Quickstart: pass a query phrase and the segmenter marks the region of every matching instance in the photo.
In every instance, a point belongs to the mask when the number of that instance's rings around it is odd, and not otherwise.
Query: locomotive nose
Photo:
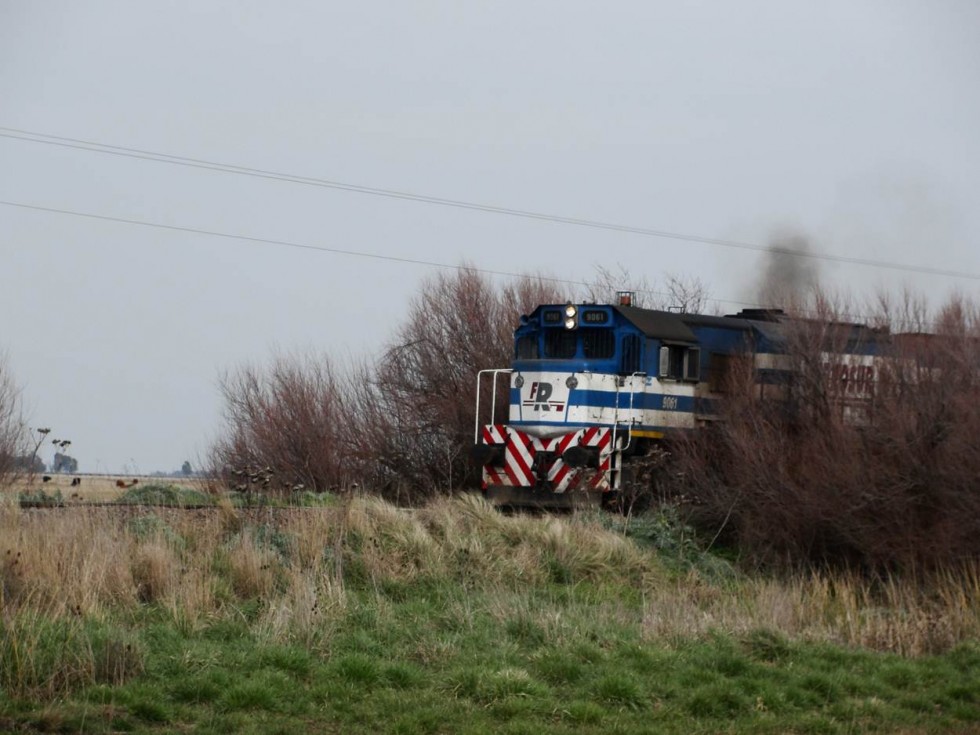
[[[471,462],[476,466],[480,467],[489,465],[498,466],[502,466],[505,453],[505,446],[492,444],[476,444],[471,447],[470,454]]]
[[[598,447],[576,445],[568,448],[562,455],[563,461],[570,466],[575,467],[587,467],[598,468],[600,460],[600,451]]]

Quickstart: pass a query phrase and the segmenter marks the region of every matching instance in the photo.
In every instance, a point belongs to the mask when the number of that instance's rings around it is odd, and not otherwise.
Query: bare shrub
[[[620,263],[615,270],[599,264],[595,266],[595,273],[591,280],[586,283],[580,296],[583,300],[598,303],[617,303],[617,294],[622,291],[628,291],[633,293],[632,305],[636,307],[677,311],[697,314],[705,312],[710,299],[707,286],[699,278],[665,274],[662,285],[652,281],[644,274],[638,274],[628,270]]]
[[[243,491],[268,493],[302,489],[318,492],[342,485],[347,477],[345,458],[350,438],[345,417],[341,383],[329,359],[306,356],[277,356],[268,368],[244,366],[221,377],[220,387],[224,402],[225,431],[210,449],[213,473],[223,476],[230,486]]]
[[[17,467],[17,459],[25,454],[27,450],[26,439],[27,435],[21,413],[20,393],[3,355],[0,355],[0,488],[4,487]]]
[[[500,289],[478,271],[463,267],[449,274],[441,273],[426,281],[408,309],[406,320],[370,375],[358,380],[359,436],[370,437],[376,487],[393,496],[414,499],[476,483],[479,478],[467,458],[475,420],[475,381],[478,370],[509,366],[512,354],[513,334],[521,314],[527,313],[539,304],[565,300],[554,281],[528,276]]]
[[[709,292],[707,285],[697,277],[689,277],[672,274],[666,274],[664,284],[666,294],[660,306],[654,308],[675,309],[685,313],[698,314],[706,312],[708,303],[710,299]]]
[[[978,412],[980,323],[976,306],[958,297],[941,309],[934,333],[876,334],[883,358],[876,361],[876,379],[861,386],[845,383],[833,369],[832,354],[872,336],[870,332],[841,322],[830,304],[816,300],[817,318],[786,324],[786,348],[792,367],[792,381],[784,386],[761,385],[746,359],[735,373],[720,422],[675,448],[679,463],[678,490],[695,498],[694,518],[713,533],[730,539],[751,558],[761,562],[844,563],[869,568],[931,568],[980,556],[980,498],[975,483],[980,474],[980,416]],[[917,307],[908,303],[898,311],[915,314]],[[888,314],[879,314],[879,324],[889,320]]]

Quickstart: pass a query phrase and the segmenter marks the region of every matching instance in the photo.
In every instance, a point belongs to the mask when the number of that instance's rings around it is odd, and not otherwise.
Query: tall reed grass
[[[560,637],[588,617],[633,626],[649,641],[684,641],[720,632],[739,636],[767,630],[789,639],[841,644],[910,656],[940,652],[980,636],[980,568],[973,566],[899,579],[868,579],[855,574],[811,573],[778,579],[730,574],[722,579],[689,565],[684,573],[664,565],[658,555],[589,517],[507,517],[474,496],[438,500],[411,512],[371,497],[355,497],[345,506],[289,511],[258,516],[227,508],[208,514],[91,508],[56,511],[25,511],[11,505],[0,506],[0,677],[6,690],[54,694],[81,681],[118,680],[141,671],[141,654],[120,623],[148,611],[189,632],[221,620],[245,621],[255,635],[270,642],[329,647],[332,632],[350,612],[354,596],[374,595],[379,605],[391,591],[410,594],[429,585],[452,591],[449,615],[457,626],[486,613],[519,631],[541,631]],[[588,602],[571,611],[566,590]]]

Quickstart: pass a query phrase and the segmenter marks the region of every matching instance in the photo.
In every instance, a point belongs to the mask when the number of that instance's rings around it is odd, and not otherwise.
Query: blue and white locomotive
[[[620,490],[628,457],[649,443],[664,439],[672,433],[693,430],[716,419],[735,360],[751,359],[757,388],[776,397],[786,389],[791,371],[785,343],[785,325],[788,319],[780,310],[749,309],[732,316],[712,316],[669,312],[633,307],[629,292],[623,292],[617,305],[569,304],[541,305],[524,318],[516,331],[513,362],[509,368],[480,371],[477,389],[477,412],[473,456],[482,469],[483,488],[490,500],[503,504],[565,505],[576,498],[593,502]],[[825,366],[844,397],[858,402],[873,383],[876,369],[875,329],[850,324],[861,338],[849,340],[847,349],[824,356]],[[503,375],[509,378],[507,423],[481,423],[481,416],[496,416],[496,405],[502,396]]]

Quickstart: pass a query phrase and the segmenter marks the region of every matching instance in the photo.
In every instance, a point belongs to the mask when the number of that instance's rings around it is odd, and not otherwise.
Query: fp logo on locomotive
[[[553,409],[560,412],[564,409],[565,402],[557,400],[550,400],[554,387],[550,382],[537,381],[531,382],[528,398],[522,401],[523,408],[533,408],[534,411],[549,411]]]

